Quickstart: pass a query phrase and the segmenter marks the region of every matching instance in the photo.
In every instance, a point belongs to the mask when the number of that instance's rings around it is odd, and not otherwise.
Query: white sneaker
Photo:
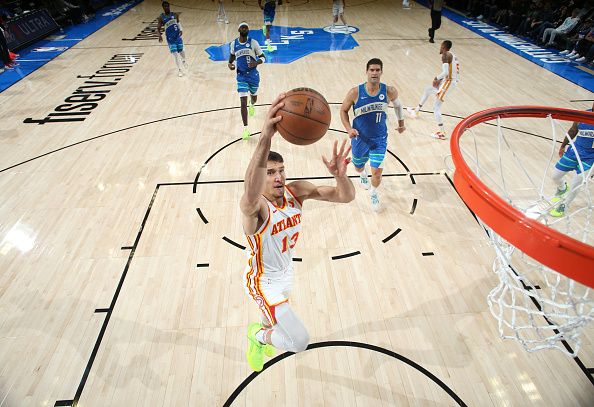
[[[379,197],[376,190],[374,192],[370,194],[371,204],[372,210],[376,212],[378,212],[380,208],[380,202]]]
[[[570,59],[575,59],[581,56],[577,53],[574,54],[571,54],[567,56]]]
[[[229,21],[226,17],[225,20],[225,24],[229,24]]]
[[[183,75],[183,73],[181,69],[179,69],[178,72],[178,77],[182,77]]]
[[[560,54],[561,55],[563,55],[570,54],[570,51],[568,50],[563,50],[565,51],[561,51]],[[572,54],[574,52],[572,51],[571,51]]]
[[[585,61],[586,59],[585,57],[581,57],[577,59],[574,61],[580,63]]]
[[[220,16],[217,17],[217,22],[223,22],[223,18]]]
[[[183,68],[187,71],[188,69],[188,65],[186,61],[184,61],[182,62]]]
[[[369,190],[370,186],[370,183],[367,174],[361,174],[360,177],[360,184],[361,188],[366,189],[364,190]]]
[[[418,118],[419,116],[419,109],[417,108],[408,108],[406,109],[408,113],[411,118]]]

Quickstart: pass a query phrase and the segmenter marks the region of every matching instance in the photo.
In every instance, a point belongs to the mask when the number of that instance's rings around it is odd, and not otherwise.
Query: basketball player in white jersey
[[[276,125],[282,118],[276,114],[284,104],[285,95],[281,94],[274,101],[268,112],[258,143],[245,174],[244,193],[240,201],[243,228],[249,244],[249,256],[244,281],[244,286],[248,294],[261,309],[264,324],[251,323],[248,328],[248,349],[246,355],[250,366],[255,372],[263,369],[263,355],[273,356],[275,348],[293,352],[304,351],[309,343],[309,335],[306,328],[289,305],[288,300],[293,280],[292,252],[299,238],[302,216],[302,205],[305,200],[312,199],[340,203],[351,202],[355,196],[354,186],[346,174],[350,150],[344,141],[339,149],[334,142],[333,153],[330,159],[321,158],[336,182],[336,186],[317,186],[307,181],[295,181],[285,185],[286,175],[282,156],[270,150],[272,137],[276,132]]]
[[[450,52],[452,45],[452,41],[446,40],[441,43],[440,51],[442,63],[442,70],[440,74],[433,78],[432,86],[426,88],[422,97],[417,107],[413,109],[411,108],[407,109],[411,117],[417,118],[419,115],[419,111],[430,95],[435,95],[434,110],[434,115],[438,125],[438,130],[430,136],[442,140],[446,139],[441,111],[441,107],[445,99],[446,95],[448,95],[456,88],[459,77],[459,63],[455,55]]]

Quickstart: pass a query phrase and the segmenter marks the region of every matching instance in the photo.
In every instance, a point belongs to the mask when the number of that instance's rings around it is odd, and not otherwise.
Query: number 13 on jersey
[[[290,239],[286,236],[284,237],[282,241],[283,245],[282,250],[283,253],[287,251],[290,248],[294,248],[299,236],[299,232],[293,234]]]

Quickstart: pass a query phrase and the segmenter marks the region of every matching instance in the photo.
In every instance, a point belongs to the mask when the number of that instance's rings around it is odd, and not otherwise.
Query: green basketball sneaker
[[[551,199],[551,202],[554,203],[558,202],[565,196],[568,191],[568,187],[567,183],[564,183],[564,189],[558,188],[557,188],[555,196]]]
[[[248,140],[250,137],[250,130],[248,128],[244,128],[242,135],[242,139],[244,140]]]
[[[262,329],[262,325],[258,323],[251,323],[248,327],[248,331],[247,335],[248,341],[248,348],[246,352],[248,363],[252,370],[259,372],[263,369],[264,359],[264,346],[256,338],[256,333]]]
[[[554,217],[560,217],[564,216],[565,212],[565,204],[559,204],[558,206],[554,208],[549,211],[549,214]]]
[[[264,354],[268,357],[274,357],[276,353],[275,347],[269,344],[265,344],[263,347]]]

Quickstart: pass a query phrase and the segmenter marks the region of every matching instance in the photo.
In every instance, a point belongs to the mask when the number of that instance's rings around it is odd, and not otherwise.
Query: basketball
[[[277,125],[277,129],[283,138],[293,144],[300,145],[309,145],[321,139],[328,130],[331,119],[331,114],[329,106],[325,98],[318,92],[309,88],[296,88],[286,93],[284,101],[285,105],[279,110],[278,115],[282,116],[282,120]]]

